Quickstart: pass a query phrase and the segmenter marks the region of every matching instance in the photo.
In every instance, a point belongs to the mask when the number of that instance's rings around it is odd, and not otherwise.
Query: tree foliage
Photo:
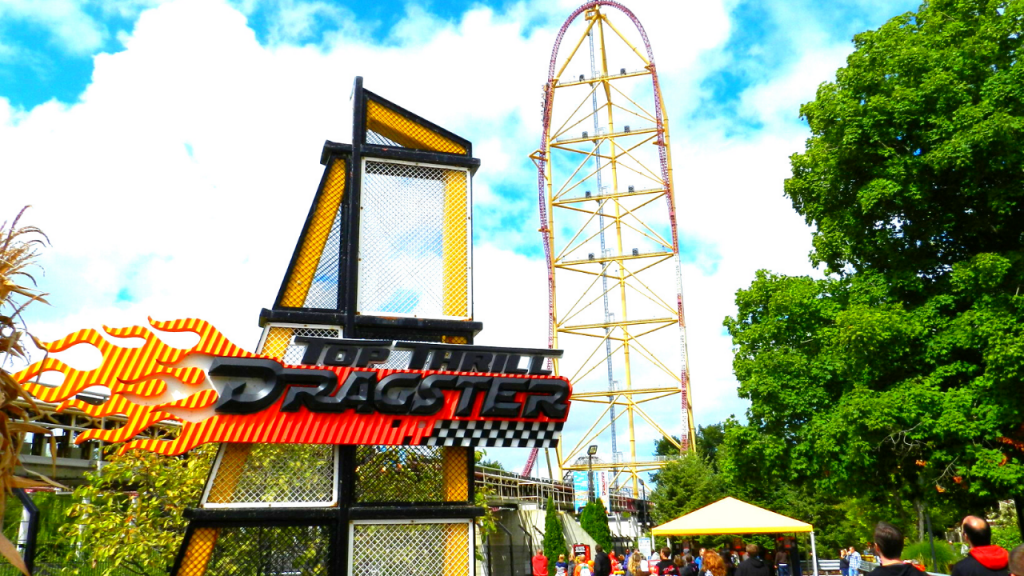
[[[934,518],[952,518],[1018,494],[1024,471],[1021,425],[1024,421],[1024,298],[1019,291],[1024,282],[1024,84],[1017,56],[1024,29],[1024,1],[932,0],[874,30],[855,36],[855,51],[833,81],[820,86],[815,100],[800,108],[813,133],[804,152],[792,156],[793,175],[784,187],[795,208],[815,229],[812,262],[826,264],[826,278],[790,277],[760,271],[750,287],[736,293],[737,316],[725,320],[736,350],[734,365],[742,397],[750,400],[747,425],[726,429],[727,475],[757,498],[788,485],[834,507],[859,498],[874,503],[873,512],[905,516],[908,502],[922,538],[921,513],[928,506]]]
[[[545,519],[545,528],[543,540],[543,548],[545,556],[548,558],[548,574],[555,575],[555,564],[560,554],[566,554],[567,550],[563,527],[559,514],[552,497],[548,497]]]
[[[581,527],[606,551],[610,551],[612,547],[611,534],[608,522],[606,508],[602,500],[599,497],[596,501],[587,503],[581,512],[580,521]]]
[[[855,50],[832,82],[821,84],[815,100],[800,108],[812,131],[805,153],[792,156],[793,177],[786,181],[785,190],[797,211],[815,226],[813,259],[838,272],[848,268],[879,271],[900,288],[902,295],[945,282],[954,265],[984,253],[1020,254],[1023,226],[1021,174],[1024,167],[1024,72],[1017,63],[1024,25],[1024,4],[1018,0],[929,0],[918,11],[893,18],[879,29],[855,36]]]
[[[657,486],[650,497],[653,503],[653,515],[655,524],[661,524],[714,502],[728,495],[729,491],[721,476],[715,472],[709,461],[697,454],[685,454],[678,460],[667,462],[658,474],[659,478]]]
[[[197,506],[216,449],[215,445],[203,445],[181,457],[168,457],[142,450],[133,450],[110,458],[100,471],[86,473],[86,483],[74,490],[71,521],[62,528],[63,535],[76,549],[68,559],[64,574],[75,575],[101,561],[108,567],[107,574],[133,573],[142,576],[166,574],[182,541],[187,522],[182,515],[185,508]]]

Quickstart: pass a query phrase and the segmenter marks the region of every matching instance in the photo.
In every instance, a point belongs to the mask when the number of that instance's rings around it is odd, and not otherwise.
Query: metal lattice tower
[[[611,461],[593,467],[614,471],[614,486],[629,480],[637,496],[639,474],[660,468],[663,463],[636,448],[638,430],[645,428],[674,442],[673,435],[680,435],[679,451],[691,450],[695,436],[692,412],[668,123],[651,47],[643,27],[631,11],[617,2],[598,0],[580,6],[569,16],[556,38],[543,95],[543,134],[540,148],[531,156],[538,168],[541,229],[549,272],[549,345],[567,350],[564,358],[554,364],[555,370],[575,383],[572,400],[597,406],[597,415],[586,433],[558,449],[559,471],[588,469],[575,463],[588,446],[606,437],[613,452]],[[678,398],[682,418],[650,413],[651,402],[672,403]],[[616,425],[624,421],[628,437],[629,455],[616,455]],[[614,9],[633,22],[636,31],[617,27],[606,9]],[[569,30],[582,32],[564,57],[559,51]],[[590,58],[580,48],[589,39]]]

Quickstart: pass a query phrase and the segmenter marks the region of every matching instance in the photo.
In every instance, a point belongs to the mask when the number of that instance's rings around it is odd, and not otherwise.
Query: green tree
[[[610,551],[612,547],[611,534],[608,522],[606,510],[602,500],[599,497],[596,501],[587,503],[581,512],[580,523],[582,528],[606,551]]]
[[[655,442],[655,455],[668,457],[677,456],[680,454],[679,449],[667,438],[661,435]],[[673,440],[677,443],[680,441],[679,436],[672,436]]]
[[[92,574],[90,566],[98,562],[109,563],[103,576],[128,573],[142,575],[166,574],[182,541],[187,522],[182,515],[185,508],[197,506],[216,450],[216,445],[203,445],[181,457],[167,457],[143,450],[133,450],[121,455],[112,455],[99,472],[85,474],[87,483],[75,489],[73,496],[76,502],[71,511],[71,522],[62,527],[62,535],[77,549],[68,557],[64,575]]]
[[[653,517],[656,524],[661,524],[714,502],[728,495],[728,489],[721,476],[714,471],[707,459],[695,454],[686,454],[678,460],[669,462],[660,470],[658,484],[650,496],[653,505]]]
[[[773,487],[789,482],[810,486],[824,497],[874,497],[880,500],[913,503],[919,538],[923,536],[923,506],[967,510],[994,505],[998,495],[1011,494],[1021,470],[1014,458],[1004,461],[1002,437],[1015,430],[1022,420],[1017,407],[1006,404],[1011,381],[999,382],[974,349],[987,338],[1019,338],[1020,328],[983,306],[957,314],[954,309],[961,292],[933,297],[918,306],[910,306],[893,296],[883,276],[870,272],[820,280],[777,276],[761,272],[750,288],[737,293],[738,317],[726,321],[737,348],[733,367],[740,382],[740,395],[751,399],[747,426],[728,429],[726,445],[732,477]],[[953,276],[956,281],[973,268],[959,265]],[[993,388],[1005,388],[993,396]]]
[[[734,365],[742,396],[751,400],[747,425],[725,430],[728,474],[754,493],[787,484],[815,493],[817,501],[840,505],[839,499],[863,498],[890,503],[888,513],[906,514],[908,502],[921,539],[925,506],[935,518],[951,518],[1016,494],[1024,477],[1021,382],[1024,378],[1024,253],[1021,240],[1024,233],[1024,84],[1017,56],[1024,33],[1024,1],[934,0],[854,39],[855,50],[833,82],[822,84],[814,101],[800,108],[812,134],[803,153],[792,156],[793,175],[785,184],[786,194],[815,231],[811,262],[825,265],[826,278],[793,278],[760,271],[750,287],[737,293],[737,316],[725,320],[737,350]]]
[[[719,446],[724,442],[724,433],[726,422],[720,422],[720,423],[697,427],[697,438],[696,447],[697,453],[711,464],[713,468],[717,471],[717,455]]]
[[[475,450],[474,454],[475,462],[478,467],[486,467],[504,471],[505,469],[501,462],[487,458],[486,450],[479,449],[481,450]]]
[[[1024,3],[1019,0],[928,0],[916,11],[893,18],[879,29],[857,35],[846,67],[837,71],[836,81],[820,85],[815,100],[800,108],[812,132],[804,153],[792,156],[793,175],[784,186],[796,209],[815,228],[812,261],[825,263],[832,272],[872,270],[885,274],[902,296],[944,292],[953,266],[984,253],[1020,255],[1024,224],[1021,182],[1024,154],[1024,74],[1016,64],[1024,33]]]
[[[718,471],[717,455],[719,446],[725,441],[724,431],[727,424],[736,421],[731,416],[728,421],[704,426],[697,425],[696,453],[711,464],[713,470]],[[667,438],[663,436],[655,441],[655,455],[669,457],[679,457],[680,453],[678,448]],[[651,480],[655,483],[659,482],[659,473],[652,473]],[[680,441],[678,436],[672,436],[676,443]]]
[[[551,496],[548,497],[545,519],[545,528],[543,540],[543,550],[549,562],[548,568],[548,572],[551,576],[555,574],[555,564],[560,554],[565,554],[567,551],[562,522],[560,521],[559,513]]]

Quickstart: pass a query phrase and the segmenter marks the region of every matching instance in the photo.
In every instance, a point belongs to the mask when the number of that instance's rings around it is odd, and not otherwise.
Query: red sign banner
[[[53,355],[80,344],[92,345],[102,353],[102,363],[92,370],[79,370],[49,356],[14,375],[34,397],[45,402],[59,403],[58,411],[74,408],[94,417],[123,416],[126,424],[116,429],[85,431],[77,436],[76,443],[94,440],[125,443],[122,450],[140,448],[167,455],[181,454],[200,444],[214,442],[462,446],[555,447],[569,411],[570,382],[543,369],[545,359],[561,352],[426,343],[300,338],[295,341],[307,347],[301,364],[291,365],[265,355],[253,354],[234,345],[210,324],[197,318],[165,322],[149,320],[158,331],[196,333],[200,341],[188,350],[167,345],[148,327],[103,328],[110,337],[143,339],[140,347],[117,346],[93,328],[79,331],[43,346]],[[158,421],[180,421],[180,434],[169,440],[135,438]],[[98,404],[81,394],[94,386],[106,388],[107,393]],[[47,372],[60,372],[64,379],[56,386],[38,381]],[[402,350],[405,367],[381,367],[394,364],[394,350]]]

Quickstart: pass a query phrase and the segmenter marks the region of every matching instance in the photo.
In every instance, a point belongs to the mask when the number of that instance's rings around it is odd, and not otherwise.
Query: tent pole
[[[816,553],[815,540],[814,532],[813,529],[810,533],[810,539],[812,558],[813,575],[818,576],[818,565]]]

